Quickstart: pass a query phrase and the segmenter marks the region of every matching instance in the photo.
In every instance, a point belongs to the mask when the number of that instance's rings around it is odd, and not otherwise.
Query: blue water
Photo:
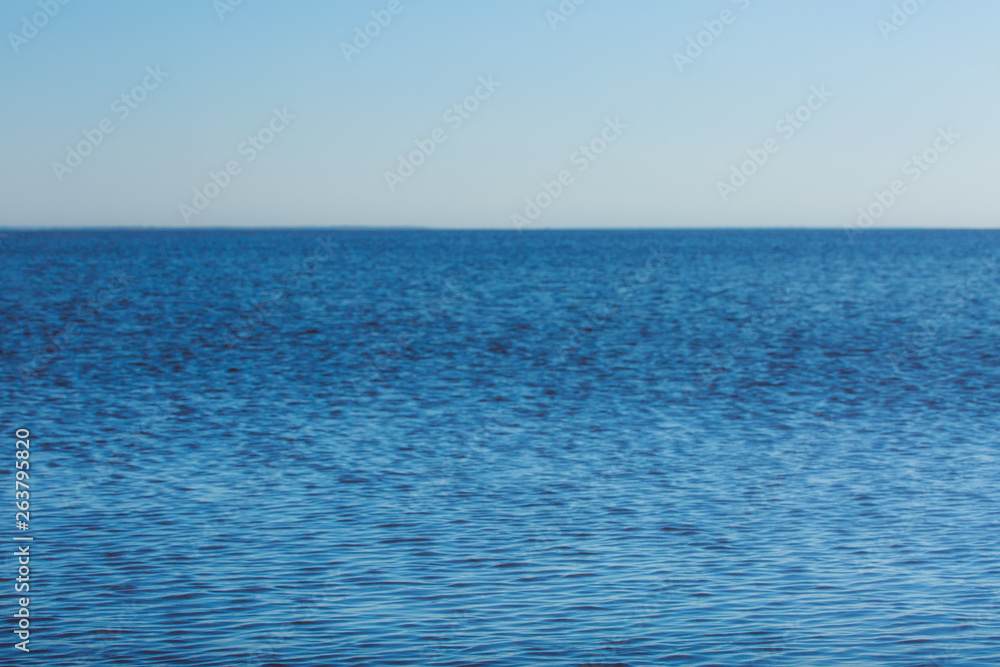
[[[10,232],[2,241],[2,418],[10,452],[16,427],[32,431],[32,654],[0,648],[3,665],[563,665],[922,665],[1000,665],[1000,364],[1000,233],[868,231],[851,239],[839,231],[557,232]],[[7,548],[1,575],[7,582],[16,568]]]

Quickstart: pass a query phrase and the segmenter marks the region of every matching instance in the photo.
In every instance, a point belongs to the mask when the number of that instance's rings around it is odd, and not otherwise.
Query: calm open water
[[[841,231],[535,232],[11,232],[0,241],[2,257],[2,416],[11,463],[16,427],[32,432],[31,656],[1,647],[0,664],[77,665],[762,666],[1000,665],[1000,277],[997,232],[867,232],[851,240]],[[0,574],[7,582],[17,568],[7,547]]]

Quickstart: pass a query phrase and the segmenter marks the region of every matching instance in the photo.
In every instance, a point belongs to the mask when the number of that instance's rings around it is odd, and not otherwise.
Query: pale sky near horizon
[[[167,227],[394,226],[497,228],[660,227],[841,227],[857,220],[859,206],[878,213],[874,227],[998,227],[995,162],[1000,152],[1000,40],[1000,3],[983,0],[843,0],[839,1],[743,0],[679,3],[548,0],[368,0],[348,3],[205,0],[136,3],[120,0],[9,0],[0,7],[0,91],[0,227],[162,226]]]

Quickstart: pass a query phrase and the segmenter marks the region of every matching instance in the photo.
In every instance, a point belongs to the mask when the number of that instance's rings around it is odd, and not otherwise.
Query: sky
[[[682,227],[997,227],[996,162],[1000,152],[1000,4],[992,0],[826,0],[717,0],[685,3],[644,0],[362,0],[351,2],[235,0],[126,1],[122,0],[5,0],[0,8],[0,227],[206,227],[401,226],[491,229]]]

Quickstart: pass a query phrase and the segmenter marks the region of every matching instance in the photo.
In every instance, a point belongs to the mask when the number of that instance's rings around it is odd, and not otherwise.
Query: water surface
[[[32,661],[49,665],[768,665],[1000,665],[998,433],[1000,313],[997,232],[869,232],[851,241],[841,232],[509,232],[11,232],[2,244],[3,422],[33,432]]]

